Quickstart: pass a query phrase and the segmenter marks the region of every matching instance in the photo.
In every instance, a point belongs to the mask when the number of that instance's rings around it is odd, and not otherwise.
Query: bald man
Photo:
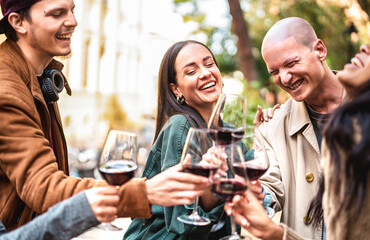
[[[279,109],[275,111],[273,118],[260,126],[267,143],[271,162],[269,171],[260,180],[264,187],[274,198],[273,206],[277,211],[282,210],[282,222],[297,231],[301,236],[311,239],[322,239],[323,231],[323,223],[316,227],[305,224],[306,215],[310,202],[317,192],[319,177],[321,173],[320,164],[320,158],[321,130],[331,113],[341,104],[343,96],[343,89],[333,72],[328,66],[325,60],[327,56],[327,50],[322,40],[318,39],[314,30],[308,22],[301,18],[291,17],[279,21],[267,32],[262,45],[262,54],[269,72],[278,86],[291,95],[290,99]]]

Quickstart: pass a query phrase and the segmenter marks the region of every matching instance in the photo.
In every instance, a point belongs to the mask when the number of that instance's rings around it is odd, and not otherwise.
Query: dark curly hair
[[[366,194],[368,171],[369,173],[370,158],[370,81],[359,87],[358,96],[351,101],[344,104],[333,113],[324,131],[324,135],[328,149],[330,153],[330,163],[332,164],[334,176],[329,179],[335,188],[334,191],[339,192],[340,183],[344,180],[344,199],[338,201],[339,210],[335,213],[337,218],[342,211],[351,208],[355,208],[355,213],[350,217],[349,222],[357,216],[364,203]],[[318,193],[311,203],[307,215],[311,217],[313,224],[318,225],[323,220],[322,200],[325,189],[324,178],[329,176],[321,176]],[[338,177],[341,174],[343,166],[345,166],[344,176]],[[361,133],[359,140],[354,133]],[[306,224],[309,224],[309,218],[306,218]]]

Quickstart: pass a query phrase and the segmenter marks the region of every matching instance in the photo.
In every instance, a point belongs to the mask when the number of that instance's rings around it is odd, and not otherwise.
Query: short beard
[[[69,54],[61,56],[54,56],[57,58],[61,60],[63,60],[70,59],[73,55],[73,54],[71,51]]]

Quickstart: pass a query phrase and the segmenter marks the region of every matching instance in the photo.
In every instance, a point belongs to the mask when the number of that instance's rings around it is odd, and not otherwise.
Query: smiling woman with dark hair
[[[222,89],[222,78],[215,59],[210,50],[202,43],[190,40],[176,43],[168,49],[161,63],[158,80],[158,103],[156,131],[153,145],[148,157],[142,177],[151,178],[173,165],[179,163],[189,127],[206,128],[214,106],[217,101]],[[229,224],[225,224],[229,219],[223,212],[223,203],[213,196],[209,188],[200,198],[199,214],[211,220],[211,224],[207,226],[194,226],[185,224],[177,220],[178,216],[190,214],[194,205],[186,205],[171,207],[162,207],[153,205],[153,216],[148,219],[134,219],[123,239],[217,239],[230,233]],[[220,220],[222,224],[216,225]]]

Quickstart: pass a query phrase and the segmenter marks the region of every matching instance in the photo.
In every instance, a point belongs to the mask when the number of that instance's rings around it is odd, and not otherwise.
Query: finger
[[[252,181],[249,185],[248,189],[250,190],[255,194],[260,194],[264,191],[263,190],[260,184],[252,184]]]
[[[194,184],[200,187],[201,188],[207,187],[209,184],[208,178],[205,177],[192,174],[188,173],[180,172],[175,174],[177,175],[176,176],[172,176],[170,179],[173,181],[181,183],[192,184],[192,185]]]
[[[119,203],[120,198],[117,196],[102,196],[99,202],[99,205],[106,206],[117,206]]]
[[[187,205],[193,203],[195,200],[195,198],[203,194],[205,192],[203,191],[182,191],[180,192],[176,192],[175,194],[171,194],[169,197],[170,201],[169,201],[165,203],[164,202],[165,206],[182,205]]]
[[[264,121],[268,122],[269,118],[268,117],[268,109],[264,109],[263,112],[263,117]]]
[[[101,207],[95,207],[93,208],[95,215],[100,216],[104,216],[102,215],[108,216],[112,216],[117,215],[117,207],[109,206],[105,206]]]
[[[257,112],[253,121],[253,123],[255,126],[259,126],[262,123],[263,119],[262,107],[258,105]]]
[[[117,217],[118,216],[112,215],[104,216],[104,215],[102,216],[98,216],[97,219],[101,222],[110,222],[114,221]]]
[[[235,213],[234,216],[235,222],[244,228],[246,228],[250,226],[250,225],[247,219],[242,215],[238,213]]]
[[[174,181],[167,182],[162,190],[164,192],[169,191],[167,192],[172,192],[191,191],[202,191],[206,190],[209,186],[210,183],[209,182],[208,178],[204,178],[208,182],[204,183],[199,182],[201,181],[188,182],[191,177],[195,175],[192,174],[184,174],[188,179],[181,181],[174,180]]]
[[[86,191],[90,191],[96,193],[94,194],[105,195],[118,195],[118,190],[114,187],[116,186],[106,186],[102,187],[95,187],[88,190]]]
[[[170,172],[182,172],[184,170],[182,164],[180,163],[177,164],[167,169],[165,172],[167,171]]]
[[[229,203],[225,203],[224,208],[225,211],[227,215],[231,216],[232,214],[233,209],[231,205]]]
[[[271,118],[273,117],[273,110],[274,112],[273,108],[268,108],[268,117]]]
[[[277,109],[281,108],[280,107],[280,104],[276,104],[273,108],[273,112]]]
[[[191,154],[188,153],[188,155],[187,153],[184,159],[182,164],[185,165],[187,165],[191,163]]]
[[[280,108],[280,104],[276,104],[273,108],[269,108],[268,111],[268,116],[269,118],[273,118],[274,112],[276,109]]]

